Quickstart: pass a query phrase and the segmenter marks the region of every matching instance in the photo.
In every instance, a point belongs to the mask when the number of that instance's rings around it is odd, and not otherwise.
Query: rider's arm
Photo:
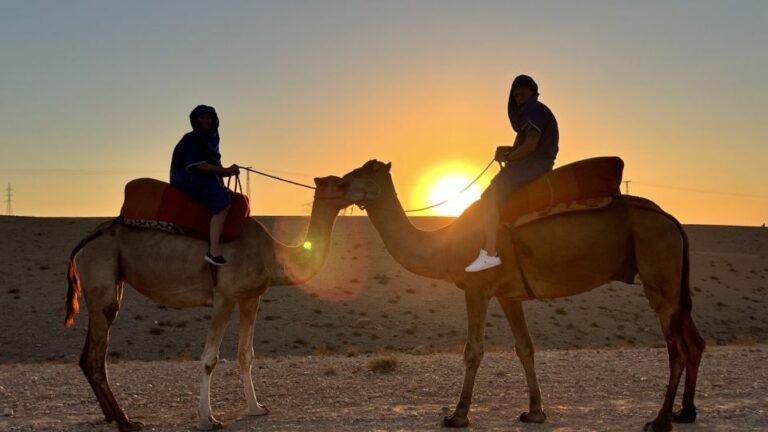
[[[221,176],[230,176],[239,174],[239,167],[236,165],[231,165],[230,167],[226,168],[207,163],[208,162],[202,162],[189,168],[194,169],[203,172],[212,173]]]
[[[533,153],[536,149],[539,143],[541,136],[541,132],[534,127],[528,127],[521,133],[525,133],[523,144],[507,155],[507,161],[512,161],[521,159]]]

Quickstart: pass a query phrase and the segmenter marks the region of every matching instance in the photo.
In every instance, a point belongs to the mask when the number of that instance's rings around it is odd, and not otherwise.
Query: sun
[[[421,187],[417,188],[414,201],[421,207],[435,204],[448,200],[444,204],[417,214],[421,215],[458,216],[469,206],[480,198],[483,189],[488,182],[486,178],[482,178],[462,193],[460,192],[468,186],[477,175],[481,169],[464,163],[454,162],[439,166],[424,174],[420,182]]]
[[[467,207],[480,198],[481,192],[480,188],[475,184],[461,194],[459,192],[472,182],[472,177],[459,174],[448,174],[443,177],[437,179],[431,187],[428,194],[428,203],[433,204],[448,200],[447,202],[433,209],[433,214],[443,216],[459,216]]]

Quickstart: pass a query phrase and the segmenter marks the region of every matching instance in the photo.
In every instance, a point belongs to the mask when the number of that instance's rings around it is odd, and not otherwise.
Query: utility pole
[[[9,217],[13,214],[12,205],[12,194],[13,190],[10,183],[8,183],[6,190],[6,213]]]
[[[246,171],[246,194],[250,203],[251,198],[250,185],[250,171]]]
[[[625,194],[628,195],[629,193],[629,182],[630,184],[631,180],[626,180],[622,182],[626,183],[625,184]]]

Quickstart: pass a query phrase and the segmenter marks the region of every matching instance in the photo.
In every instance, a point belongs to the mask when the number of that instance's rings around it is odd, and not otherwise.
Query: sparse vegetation
[[[398,365],[398,360],[394,357],[379,357],[370,360],[367,365],[369,370],[375,373],[390,373],[395,371]]]

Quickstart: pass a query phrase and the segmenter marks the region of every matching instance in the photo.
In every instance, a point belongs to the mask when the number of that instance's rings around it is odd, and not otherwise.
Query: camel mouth
[[[353,204],[354,202],[347,198],[346,188],[342,186],[343,178],[336,176],[318,177],[314,179],[315,185],[315,192],[314,196],[316,199],[331,200],[335,200],[339,201],[339,206],[343,208]]]
[[[347,175],[348,176],[343,177],[340,186],[344,193],[344,198],[357,205],[365,204],[367,202],[378,197],[381,193],[381,188],[376,182],[370,179],[360,178]]]

